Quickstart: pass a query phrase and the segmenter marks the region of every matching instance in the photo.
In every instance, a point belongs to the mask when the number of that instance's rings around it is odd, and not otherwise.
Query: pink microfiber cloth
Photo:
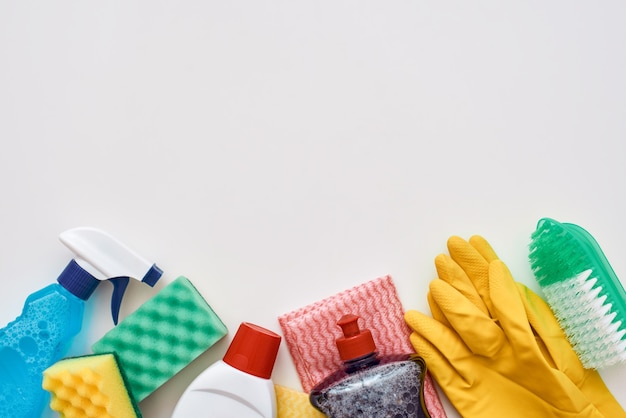
[[[371,331],[380,355],[415,352],[409,340],[410,330],[404,320],[404,312],[391,277],[386,276],[359,285],[330,297],[278,317],[279,322],[303,388],[307,393],[327,376],[343,366],[335,343],[336,333],[328,331],[337,329],[337,321],[343,314],[351,313],[361,317]],[[424,395],[426,406],[432,418],[445,418],[446,414],[435,388],[431,376],[427,373],[424,384]]]

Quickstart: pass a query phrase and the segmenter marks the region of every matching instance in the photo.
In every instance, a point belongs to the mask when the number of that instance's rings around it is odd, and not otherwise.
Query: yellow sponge
[[[277,407],[277,418],[323,418],[327,416],[313,407],[309,400],[309,394],[295,390],[281,385],[275,384],[275,388]]]
[[[59,412],[62,418],[126,418],[141,417],[141,414],[134,400],[127,390],[124,376],[115,355],[111,353],[68,358],[59,361],[44,371],[42,387],[52,394],[50,408]]]

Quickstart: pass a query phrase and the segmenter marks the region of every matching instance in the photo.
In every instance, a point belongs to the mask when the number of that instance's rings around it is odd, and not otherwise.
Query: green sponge
[[[227,334],[227,328],[204,299],[187,278],[181,276],[165,287],[155,296],[146,302],[91,346],[95,353],[115,352],[126,375],[130,392],[139,403],[210,347]]]
[[[114,354],[106,354],[67,358],[59,361],[44,371],[42,386],[52,394],[50,406],[53,410],[60,412],[62,417],[69,418],[140,418],[141,414],[134,400],[127,390],[123,373]]]

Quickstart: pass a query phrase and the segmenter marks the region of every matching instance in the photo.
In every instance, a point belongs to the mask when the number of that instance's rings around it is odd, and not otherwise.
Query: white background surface
[[[425,291],[435,272],[433,261],[450,235],[483,234],[518,278],[536,290],[526,257],[529,236],[540,216],[581,224],[597,238],[620,277],[626,276],[626,214],[624,148],[626,129],[626,6],[624,2],[531,1],[516,5],[493,1],[460,2],[410,1],[90,1],[5,1],[0,4],[0,278],[0,318],[4,324],[17,317],[28,294],[54,281],[72,255],[56,240],[60,232],[79,225],[102,228],[157,263],[166,273],[155,290],[133,283],[122,308],[123,317],[180,274],[191,279],[232,332],[140,405],[146,418],[168,418],[180,394],[196,375],[223,355],[240,321],[250,321],[279,332],[277,316],[378,276],[392,274],[405,309],[427,309]],[[84,332],[71,349],[82,353],[112,325],[108,309],[110,286],[101,286],[89,303]],[[282,344],[273,377],[278,384],[300,388],[286,345]],[[626,406],[626,367],[614,367],[601,373],[617,398]]]

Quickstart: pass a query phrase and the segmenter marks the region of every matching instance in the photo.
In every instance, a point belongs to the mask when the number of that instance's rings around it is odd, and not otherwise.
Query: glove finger
[[[439,384],[443,387],[456,384],[455,380],[459,378],[466,380],[465,374],[471,378],[471,373],[466,373],[456,367],[462,364],[461,359],[471,356],[467,348],[453,331],[437,321],[415,310],[410,310],[405,313],[405,321],[414,332],[410,336],[410,340],[415,352],[424,359],[429,369]]]
[[[439,279],[440,279],[448,283],[455,288],[477,307],[486,314],[489,314],[488,309],[475,286],[465,272],[451,257],[444,254],[440,254],[435,259],[435,264]]]
[[[447,245],[451,257],[460,267],[465,273],[472,283],[492,316],[494,313],[489,290],[489,262],[468,242],[457,236],[453,236],[448,239]]]
[[[433,280],[430,284],[430,292],[434,301],[438,306],[448,322],[471,351],[476,354],[487,357],[495,355],[506,341],[502,330],[489,315],[482,311],[456,289],[446,282],[439,280]]]
[[[489,272],[489,285],[491,297],[495,311],[495,317],[500,323],[502,329],[514,350],[521,354],[530,354],[538,357],[541,355],[538,351],[534,336],[527,317],[524,305],[520,296],[516,285],[506,265],[501,260],[495,260],[490,263]]]
[[[449,388],[458,385],[458,379],[460,376],[453,365],[438,349],[432,342],[417,333],[410,334],[410,341],[416,353],[424,359],[429,371],[438,384],[443,388]]]
[[[469,242],[471,246],[475,248],[488,263],[495,260],[498,260],[499,258],[491,246],[486,239],[479,235],[475,235],[469,238]]]
[[[427,294],[427,299],[431,313],[433,318],[447,327],[451,329],[451,326],[447,320],[441,309],[434,299],[433,300],[430,290]]]
[[[554,367],[566,374],[572,381],[578,385],[584,379],[585,371],[578,357],[574,351],[548,304],[538,295],[530,289],[521,283],[517,283],[518,291],[521,297],[530,324],[532,328],[545,347],[549,356],[548,361],[555,365]]]

